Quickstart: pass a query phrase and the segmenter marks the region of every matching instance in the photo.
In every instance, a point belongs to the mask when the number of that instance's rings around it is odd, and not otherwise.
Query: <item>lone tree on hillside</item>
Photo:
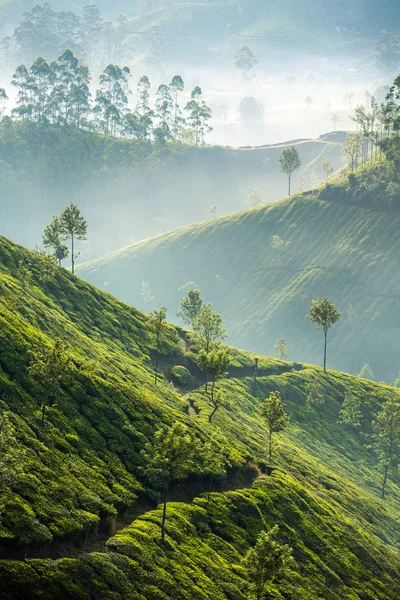
[[[167,328],[166,318],[167,316],[167,309],[163,307],[158,310],[153,310],[150,315],[150,330],[154,336],[156,349],[155,371],[154,375],[154,379],[156,386],[158,381],[158,373],[159,359],[161,355],[161,350],[162,344],[166,338]]]
[[[287,174],[288,180],[288,194],[290,197],[291,191],[291,181],[293,172],[299,168],[302,163],[299,154],[298,150],[293,146],[284,150],[279,158],[279,171]]]
[[[60,219],[60,232],[63,239],[71,239],[71,245],[72,274],[74,274],[75,262],[76,255],[75,254],[75,240],[86,240],[87,226],[87,222],[81,214],[78,206],[72,203],[62,212]]]
[[[235,58],[235,65],[237,69],[241,71],[243,80],[250,79],[250,72],[258,62],[250,48],[246,45],[242,45],[239,50]]]
[[[362,417],[363,417],[361,409],[362,403],[359,397],[351,393],[346,391],[342,407],[339,413],[339,422],[345,425],[353,427],[357,429],[361,427]]]
[[[265,593],[267,584],[278,580],[284,576],[287,570],[295,564],[292,555],[292,549],[287,545],[280,542],[278,538],[279,529],[276,525],[269,531],[264,531],[259,534],[255,546],[248,551],[244,560],[244,564],[252,595],[257,600],[261,600],[267,597]]]
[[[249,207],[253,208],[260,205],[261,204],[265,201],[265,199],[263,195],[257,185],[253,185],[252,191],[251,192],[247,194],[245,202]]]
[[[213,410],[209,417],[209,422],[211,423],[213,417],[217,411],[224,403],[224,399],[222,393],[215,394],[215,385],[217,380],[221,378],[226,377],[228,368],[230,363],[229,351],[227,350],[217,349],[219,350],[214,350],[208,353],[204,350],[201,350],[198,356],[198,362],[200,369],[210,377],[211,381],[211,402],[213,406]]]
[[[321,386],[319,381],[316,376],[311,383],[309,387],[306,402],[307,406],[313,411],[313,429],[315,432],[317,414],[320,408],[324,405],[325,401],[324,397],[321,391]]]
[[[385,492],[389,470],[394,466],[398,465],[400,458],[400,402],[396,397],[396,400],[392,399],[386,401],[382,409],[373,422],[373,429],[374,449],[380,461],[383,471],[383,478],[381,492],[382,498],[385,498]]]
[[[275,391],[270,393],[269,397],[265,399],[261,409],[261,413],[264,420],[268,436],[268,455],[269,463],[271,463],[273,446],[273,434],[278,433],[286,429],[289,423],[289,417],[286,410],[279,391]]]
[[[177,314],[178,318],[179,316],[185,324],[194,328],[195,326],[196,320],[199,314],[200,310],[203,305],[203,301],[200,294],[200,290],[197,289],[189,288],[186,296],[180,299],[180,308]]]
[[[327,181],[332,174],[334,170],[330,156],[326,157],[322,163],[322,169],[326,176]]]
[[[62,235],[61,222],[59,217],[54,216],[50,224],[45,227],[43,238],[43,243],[46,248],[53,248],[53,253],[59,265],[61,266],[63,260],[68,257],[69,252],[67,246],[62,243]]]
[[[358,377],[366,379],[372,381],[376,381],[375,375],[370,367],[367,363],[365,363],[362,368],[360,373],[359,373]]]
[[[319,297],[317,300],[313,300],[309,313],[309,317],[311,321],[317,324],[318,328],[323,330],[324,334],[324,372],[326,372],[327,344],[327,337],[328,331],[335,323],[339,321],[341,317],[341,313],[338,312],[334,303],[329,302],[328,298],[323,298]]]
[[[276,346],[275,344],[275,348],[277,352],[277,357],[281,360],[285,360],[289,357],[287,344],[285,342],[283,338],[278,338]]]
[[[163,488],[163,509],[161,525],[161,539],[164,544],[165,540],[165,527],[167,511],[168,494],[171,481],[185,479],[189,474],[195,470],[197,456],[199,456],[198,445],[187,427],[181,423],[175,422],[171,428],[161,427],[155,432],[153,440],[146,444],[143,454],[147,464],[146,472],[149,479],[153,481],[156,486]]]
[[[42,426],[44,424],[46,408],[55,399],[60,388],[60,382],[69,374],[70,368],[70,358],[67,352],[65,343],[58,339],[53,346],[38,346],[32,353],[30,364],[28,370],[31,376],[36,380],[40,387],[42,392],[41,419]]]

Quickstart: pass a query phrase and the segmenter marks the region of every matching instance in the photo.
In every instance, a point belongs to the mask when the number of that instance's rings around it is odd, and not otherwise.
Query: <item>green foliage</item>
[[[362,420],[363,415],[361,410],[362,404],[361,400],[356,396],[350,392],[346,392],[342,407],[339,413],[339,421],[345,425],[349,425],[355,428],[360,428]]]
[[[289,356],[288,351],[287,345],[284,340],[283,338],[279,338],[275,347],[275,348],[277,352],[277,357],[281,360],[287,360],[288,356]]]
[[[60,266],[61,266],[63,260],[68,257],[69,252],[67,246],[62,243],[62,230],[60,218],[55,215],[50,223],[50,224],[45,227],[43,238],[43,243],[46,248],[53,248],[55,258]]]
[[[278,540],[279,526],[274,526],[271,530],[261,532],[258,537],[255,546],[247,552],[244,562],[247,577],[250,583],[250,589],[253,595],[256,600],[261,600],[266,597],[266,587],[268,582],[272,582],[284,577],[288,579],[288,573],[289,567],[293,565],[292,550],[287,544],[283,544]]]
[[[199,315],[201,308],[203,304],[203,300],[200,295],[200,290],[191,288],[189,288],[186,297],[181,298],[180,303],[180,309],[177,314],[182,320],[185,324],[190,326],[194,329],[196,325],[196,321]]]
[[[315,427],[316,417],[321,408],[325,403],[325,399],[322,393],[320,382],[316,376],[312,382],[308,390],[306,402],[308,407],[313,411],[314,419],[314,429]]]
[[[270,464],[272,460],[273,444],[273,434],[284,431],[288,427],[289,421],[289,416],[286,411],[285,406],[282,400],[280,392],[274,390],[265,400],[262,406],[261,414],[264,421],[268,436],[268,459]]]
[[[288,192],[289,197],[291,193],[291,181],[293,172],[297,170],[302,164],[298,150],[293,146],[284,150],[279,158],[279,170],[287,175],[289,187]]]
[[[214,408],[212,412],[209,416],[209,422],[211,423],[213,417],[217,411],[224,403],[223,395],[220,393],[215,394],[215,385],[217,380],[224,377],[228,374],[228,369],[230,362],[229,350],[221,349],[212,350],[208,352],[204,349],[201,349],[198,355],[198,364],[201,370],[209,376],[211,380],[211,395],[210,393],[211,402]]]
[[[325,339],[324,352],[324,370],[326,373],[327,335],[328,331],[334,324],[340,320],[341,314],[336,309],[335,304],[330,302],[327,298],[323,298],[319,297],[317,300],[313,300],[309,312],[309,317],[312,322],[316,323],[318,328],[323,330]]]
[[[376,380],[373,372],[369,365],[366,363],[365,363],[362,368],[361,371],[358,376],[361,378],[367,379],[371,381],[375,381]]]
[[[385,498],[385,494],[387,479],[389,471],[393,466],[397,466],[400,461],[400,403],[398,400],[389,399],[385,403],[373,423],[373,427],[374,433],[373,438],[375,451],[380,460],[383,469],[382,498]]]
[[[190,372],[186,367],[179,365],[174,365],[171,369],[170,373],[172,381],[178,386],[184,389],[187,389],[193,387],[195,383],[193,377]]]
[[[194,330],[198,337],[200,349],[204,350],[207,354],[218,346],[218,345],[226,336],[226,331],[224,327],[222,316],[212,310],[212,305],[210,304],[200,306],[194,326]]]

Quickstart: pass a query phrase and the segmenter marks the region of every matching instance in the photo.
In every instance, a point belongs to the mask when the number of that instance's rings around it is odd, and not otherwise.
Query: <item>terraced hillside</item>
[[[340,199],[344,185],[330,187],[329,202],[304,194],[206,223],[176,230],[131,246],[82,266],[79,272],[81,276],[100,287],[107,282],[108,290],[121,299],[144,309],[153,307],[145,303],[141,293],[142,280],[148,282],[156,305],[165,305],[174,320],[185,283],[193,282],[200,288],[206,300],[211,301],[226,320],[230,343],[262,353],[273,354],[277,338],[283,337],[288,344],[291,358],[322,364],[322,335],[306,317],[311,301],[319,296],[328,296],[342,313],[342,320],[329,334],[329,363],[332,368],[358,373],[365,362],[369,363],[377,378],[393,382],[399,370],[398,347],[400,320],[397,308],[399,293],[399,244],[397,232],[400,224],[400,214],[380,207],[364,208],[350,203],[352,199]]]
[[[208,425],[209,403],[186,332],[170,326],[162,350],[162,379],[154,384],[154,346],[147,316],[58,268],[50,268],[48,261],[0,237],[0,448],[0,551],[1,598],[123,599],[238,599],[246,598],[243,558],[263,528],[278,524],[280,538],[292,546],[296,563],[281,583],[269,586],[270,598],[388,600],[396,597],[400,572],[399,547],[400,488],[397,475],[391,471],[386,502],[378,497],[383,476],[374,453],[364,446],[372,421],[385,398],[400,398],[397,390],[329,370],[325,375],[316,367],[259,357],[259,376],[253,382],[254,355],[231,349],[230,377],[218,384],[227,401]],[[158,426],[183,422],[201,446],[216,435],[230,464],[226,479],[219,481],[207,502],[208,477],[200,467],[173,489],[173,502],[168,504],[166,544],[159,543],[161,510],[156,507],[158,496],[145,476],[146,464],[142,451]],[[42,426],[39,412],[44,393],[28,369],[35,348],[54,343],[59,338],[67,344],[72,371],[61,381],[56,400],[48,409]],[[260,420],[260,404],[270,391],[280,391],[291,417],[291,427],[281,437],[271,476],[260,475],[266,456],[266,435]],[[360,432],[337,423],[345,392],[350,392],[361,399],[362,423]],[[316,376],[319,380],[325,401],[315,419],[305,404],[308,388]],[[184,366],[192,373],[189,386],[184,388],[173,367]]]

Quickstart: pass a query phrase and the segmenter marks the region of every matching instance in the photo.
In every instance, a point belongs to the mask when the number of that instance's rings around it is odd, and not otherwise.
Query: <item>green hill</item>
[[[328,186],[316,199],[310,194],[296,195],[288,199],[202,224],[176,230],[126,248],[81,266],[79,274],[99,287],[106,285],[108,290],[120,298],[144,309],[153,307],[144,301],[141,294],[142,281],[148,282],[154,298],[153,304],[166,306],[174,319],[187,282],[194,282],[225,318],[230,343],[265,354],[273,354],[277,338],[283,337],[288,345],[291,358],[321,364],[323,336],[306,317],[312,300],[324,295],[336,303],[343,319],[329,334],[329,363],[331,367],[358,374],[363,364],[368,362],[377,378],[393,382],[400,367],[397,354],[400,323],[396,301],[399,291],[399,245],[397,233],[400,223],[398,208],[389,208],[390,194],[382,183],[378,183],[368,192],[367,176],[363,173],[361,184],[348,192],[345,181]],[[381,200],[382,204],[373,203],[373,198]],[[357,205],[358,199],[364,206]]]
[[[100,255],[139,239],[208,218],[210,205],[218,205],[218,214],[225,214],[244,208],[246,196],[256,183],[268,201],[283,197],[287,189],[286,176],[278,172],[278,157],[283,147],[271,147],[240,149],[213,147],[195,148],[180,144],[169,144],[165,147],[136,140],[107,137],[84,131],[77,132],[73,129],[6,120],[0,123],[0,192],[2,196],[0,215],[3,235],[32,248],[41,243],[43,231],[53,215],[60,213],[71,200],[78,204],[89,223],[89,243],[81,245],[82,259]],[[305,140],[298,146],[303,165],[296,175],[295,186],[299,177],[324,179],[321,164],[326,156],[330,156],[336,170],[342,166],[341,147],[344,135],[339,133],[322,136],[317,140]]]
[[[218,384],[228,401],[208,426],[209,406],[192,350],[187,350],[187,332],[170,326],[162,351],[162,382],[154,383],[154,342],[150,336],[149,317],[49,263],[43,258],[0,238],[0,549],[1,599],[155,599],[245,600],[243,557],[263,528],[279,524],[281,539],[292,546],[296,564],[282,583],[269,586],[270,598],[390,600],[398,595],[400,490],[396,473],[391,471],[385,503],[379,497],[382,474],[375,455],[364,444],[371,431],[371,422],[386,398],[400,399],[398,390],[339,373],[260,357],[258,380],[253,382],[254,355],[231,349],[230,377]],[[232,465],[225,480],[218,483],[208,504],[206,491],[209,482],[200,469],[192,473],[182,484],[174,486],[167,514],[166,545],[159,544],[161,511],[155,507],[159,498],[145,476],[144,447],[160,424],[168,425],[184,422],[200,445],[217,434]],[[48,408],[43,426],[39,418],[43,391],[28,370],[33,351],[60,338],[67,344],[72,373],[61,381],[55,402]],[[281,436],[272,476],[258,474],[265,460],[266,436],[260,420],[260,403],[272,391],[280,391],[291,417],[291,427]],[[360,432],[337,423],[345,392],[351,392],[361,400],[362,420]],[[314,421],[305,403],[308,387],[317,376],[326,402]],[[184,392],[172,371],[179,364],[192,373],[192,385]],[[219,228],[224,220],[211,225]]]

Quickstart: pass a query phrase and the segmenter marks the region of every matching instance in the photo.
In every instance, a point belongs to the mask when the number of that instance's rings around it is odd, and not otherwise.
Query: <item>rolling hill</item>
[[[242,559],[263,528],[278,524],[281,539],[292,546],[296,564],[281,583],[268,587],[271,598],[392,600],[398,593],[400,492],[396,472],[391,472],[386,502],[379,498],[382,473],[374,453],[365,446],[365,436],[371,432],[371,422],[385,398],[399,399],[398,390],[317,367],[259,357],[258,381],[253,381],[255,355],[232,349],[229,377],[217,384],[228,401],[208,426],[208,399],[186,331],[169,325],[162,351],[162,380],[154,384],[154,348],[148,316],[54,266],[42,257],[0,237],[0,547],[1,599],[160,600],[243,600],[247,597]],[[226,479],[220,482],[208,503],[203,471],[195,471],[174,489],[168,508],[166,544],[159,544],[161,510],[157,506],[158,496],[145,477],[145,459],[141,451],[162,423],[169,427],[174,423],[184,423],[201,445],[216,435],[231,463]],[[42,393],[28,368],[34,350],[62,338],[71,359],[71,374],[61,381],[55,402],[48,408],[43,426],[39,418]],[[281,437],[271,476],[260,474],[265,458],[266,434],[260,423],[260,402],[272,391],[280,391],[291,417],[291,426]],[[362,423],[360,432],[338,424],[339,411],[347,391],[361,400]],[[305,402],[309,385],[317,376],[325,401],[314,420]],[[176,366],[185,367],[191,374],[189,389],[174,374]],[[211,225],[221,227],[224,219]]]
[[[397,231],[400,224],[400,215],[383,206],[361,206],[341,193],[346,186],[345,179],[343,184],[329,185],[329,202],[307,193],[209,222],[180,229],[144,241],[83,265],[79,272],[81,276],[100,287],[107,285],[107,290],[123,300],[145,309],[154,305],[165,306],[174,321],[186,284],[193,282],[224,317],[228,330],[230,343],[264,354],[273,354],[277,338],[283,337],[288,344],[291,359],[320,363],[322,356],[322,335],[306,317],[312,300],[320,296],[328,296],[342,313],[342,320],[329,334],[329,363],[331,367],[358,374],[366,361],[379,379],[393,382],[399,370],[398,347],[400,320],[397,309],[399,290],[399,245]],[[147,304],[141,293],[142,281],[147,282],[152,291],[153,301]]]
[[[82,259],[100,255],[125,245],[131,240],[136,241],[172,228],[203,220],[209,216],[209,206],[218,205],[218,214],[226,214],[245,207],[246,196],[256,183],[268,201],[283,197],[287,189],[286,176],[278,172],[278,157],[284,146],[241,149],[214,147],[195,148],[180,144],[170,144],[166,147],[136,140],[107,137],[89,132],[7,120],[0,123],[0,192],[2,196],[0,215],[3,235],[32,248],[41,243],[44,227],[50,222],[52,215],[60,213],[71,200],[79,205],[89,224],[90,231],[89,242],[81,247]],[[325,135],[316,140],[304,140],[297,146],[304,166],[297,172],[294,185],[301,176],[308,182],[312,179],[322,180],[324,176],[321,167],[322,160],[329,155],[336,169],[342,166],[341,146],[344,139],[343,133]]]

